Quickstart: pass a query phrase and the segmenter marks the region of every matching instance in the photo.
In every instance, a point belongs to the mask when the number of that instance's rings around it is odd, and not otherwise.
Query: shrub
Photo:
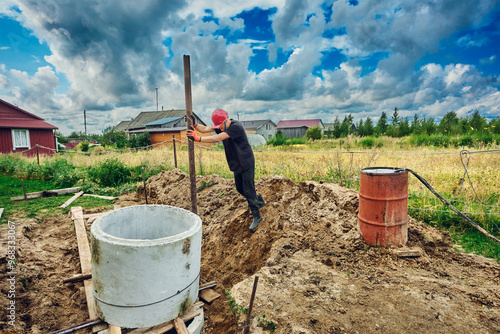
[[[322,138],[322,132],[319,126],[312,126],[314,127],[309,127],[306,132],[306,138],[309,139],[313,140],[317,140]]]
[[[374,146],[375,142],[374,138],[372,137],[367,137],[360,140],[359,144],[364,148],[372,148]]]
[[[471,136],[470,135],[466,135],[459,138],[459,145],[462,146],[466,146],[471,147],[473,144],[473,140]]]
[[[124,164],[116,159],[107,159],[106,161],[90,168],[88,172],[91,181],[95,182],[100,185],[106,187],[115,187],[128,182],[130,179],[130,171],[128,167]]]

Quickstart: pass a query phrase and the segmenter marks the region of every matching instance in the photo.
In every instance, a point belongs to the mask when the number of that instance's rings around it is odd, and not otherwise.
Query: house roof
[[[116,126],[115,126],[114,130],[117,131],[125,131],[128,127],[131,122],[131,120],[129,121],[122,121]]]
[[[257,120],[253,121],[240,121],[240,122],[246,130],[253,129],[257,129],[267,123],[272,123],[275,127],[276,125],[276,124],[270,120]]]
[[[173,110],[154,111],[142,112],[133,120],[129,124],[127,129],[128,131],[132,130],[143,129],[145,128],[146,124],[166,118],[171,117],[182,117],[186,115],[186,110],[177,110],[171,109]],[[193,113],[197,118],[200,124],[207,125],[194,113]]]
[[[9,128],[32,129],[58,129],[57,127],[50,124],[44,121],[44,119],[26,111],[5,101],[0,98],[0,128]],[[14,110],[15,113],[8,112],[8,110]]]
[[[183,118],[181,117],[167,117],[165,118],[160,119],[156,121],[155,121],[145,124],[146,128],[148,126],[157,125],[161,125],[169,123],[177,120]]]
[[[145,133],[143,132],[154,133],[158,132],[160,133],[179,132],[185,131],[187,130],[186,127],[175,127],[173,128],[158,128],[144,129],[130,130],[127,132],[132,133]]]
[[[287,120],[279,121],[277,125],[277,128],[283,128],[302,127],[306,127],[308,128],[313,126],[317,126],[321,123],[322,123],[321,119],[312,119],[308,120]]]

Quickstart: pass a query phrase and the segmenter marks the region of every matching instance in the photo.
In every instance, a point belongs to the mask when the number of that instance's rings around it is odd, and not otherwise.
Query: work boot
[[[255,230],[258,226],[262,218],[258,209],[253,211],[252,212],[253,220],[251,225],[250,228],[251,231]]]
[[[258,194],[257,197],[256,204],[259,209],[266,205],[266,204],[261,194]]]

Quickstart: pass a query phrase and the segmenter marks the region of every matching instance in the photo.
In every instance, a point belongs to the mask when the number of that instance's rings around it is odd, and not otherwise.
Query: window
[[[30,130],[23,130],[14,129],[12,130],[13,146],[14,150],[18,148],[30,148],[29,131]]]

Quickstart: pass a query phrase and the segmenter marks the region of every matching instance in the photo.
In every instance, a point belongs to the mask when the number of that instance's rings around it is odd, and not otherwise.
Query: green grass
[[[98,207],[110,211],[113,207],[112,201],[86,196],[82,196],[77,199],[67,208],[59,208],[63,203],[73,196],[73,194],[62,195],[53,197],[45,197],[34,199],[19,201],[11,201],[9,197],[19,196],[23,195],[22,185],[20,180],[7,176],[0,175],[0,207],[5,209],[0,220],[0,224],[5,224],[11,217],[24,218],[36,218],[41,220],[43,217],[52,216],[58,214],[66,214],[72,206],[81,206],[84,208],[93,208]],[[27,193],[32,192],[57,189],[52,181],[24,180]]]

